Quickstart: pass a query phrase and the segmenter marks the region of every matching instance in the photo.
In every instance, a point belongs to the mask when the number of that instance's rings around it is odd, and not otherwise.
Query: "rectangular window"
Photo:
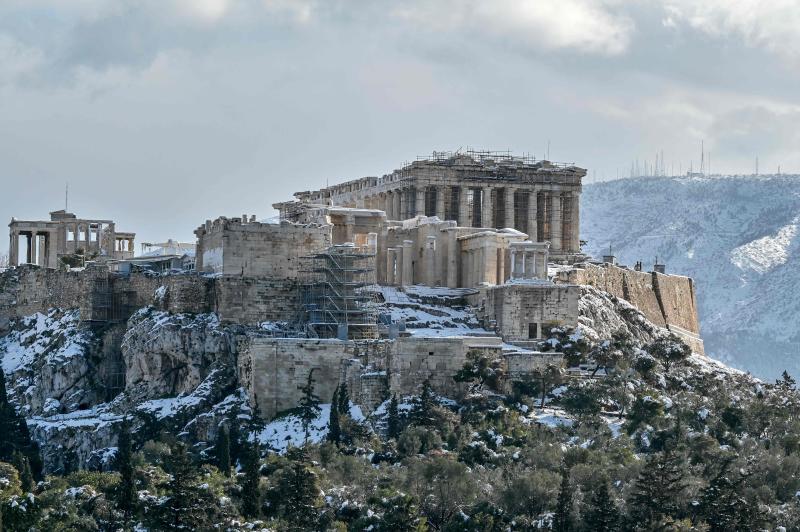
[[[529,323],[528,334],[528,338],[530,339],[534,339],[538,338],[538,324],[536,323]]]

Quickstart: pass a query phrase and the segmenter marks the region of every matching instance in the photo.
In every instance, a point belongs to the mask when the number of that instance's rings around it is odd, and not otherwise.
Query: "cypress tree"
[[[619,510],[611,494],[607,479],[603,479],[592,496],[586,514],[584,523],[586,531],[599,532],[610,532],[618,529],[620,518]]]
[[[318,417],[320,410],[319,404],[320,404],[319,398],[314,393],[314,386],[315,382],[313,378],[313,368],[308,375],[306,384],[298,388],[303,394],[299,404],[299,416],[301,420],[305,437],[305,442],[308,443],[310,424]]]
[[[388,406],[387,419],[387,436],[390,438],[397,438],[399,435],[401,430],[401,426],[396,395],[393,395]]]
[[[230,475],[231,466],[230,445],[230,436],[227,429],[224,425],[220,425],[218,429],[215,447],[216,462],[219,469],[226,477]]]
[[[341,437],[341,433],[339,419],[339,407],[338,400],[340,396],[339,393],[339,386],[335,388],[331,402],[329,418],[327,440],[337,445],[340,443]]]
[[[120,483],[117,489],[116,496],[117,507],[129,518],[136,501],[136,492],[134,474],[134,470],[132,460],[132,445],[129,420],[125,418],[122,423],[118,437],[118,448],[115,461],[115,465],[121,476]]]
[[[246,440],[243,444],[243,474],[241,486],[242,506],[242,514],[250,519],[258,516],[260,511],[260,494],[259,490],[260,472],[260,455],[258,441],[250,442]]]
[[[12,463],[19,473],[20,479],[20,484],[23,492],[32,492],[35,487],[35,483],[28,458],[22,453],[18,451],[15,451],[12,458]]]
[[[554,532],[570,532],[574,529],[572,525],[572,515],[573,495],[569,477],[569,469],[565,466],[561,468],[561,482],[557,501],[557,505],[553,520],[553,528]]]
[[[340,415],[345,416],[349,415],[350,409],[350,399],[348,389],[346,383],[342,383],[340,389],[338,397],[338,402],[337,409]]]

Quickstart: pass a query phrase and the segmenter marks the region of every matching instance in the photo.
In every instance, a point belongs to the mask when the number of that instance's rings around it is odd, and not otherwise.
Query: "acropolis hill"
[[[295,193],[295,199],[274,204],[281,216],[278,222],[257,221],[254,215],[222,217],[199,224],[194,253],[176,243],[134,258],[134,233],[115,233],[113,221],[80,218],[57,210],[47,222],[11,220],[10,227],[12,267],[0,276],[0,335],[8,333],[19,319],[54,309],[78,309],[81,326],[102,332],[103,350],[94,368],[109,397],[137,386],[165,390],[152,376],[167,367],[196,384],[209,374],[185,366],[187,353],[138,343],[154,326],[144,309],[180,319],[209,314],[222,326],[231,326],[226,347],[203,357],[232,357],[236,380],[263,415],[272,416],[297,405],[299,388],[313,371],[320,397],[329,397],[337,385],[346,383],[355,402],[370,412],[392,394],[416,393],[425,380],[442,396],[459,396],[465,389],[452,378],[471,353],[480,352],[501,360],[508,376],[528,374],[547,364],[563,364],[560,352],[542,352],[536,347],[555,330],[578,327],[587,287],[604,292],[611,301],[626,300],[656,326],[675,334],[700,354],[702,350],[692,278],[665,273],[665,265],[654,265],[653,272],[617,265],[613,257],[594,260],[582,253],[579,226],[581,184],[585,169],[498,152],[435,152],[382,177],[366,177],[318,190]]]

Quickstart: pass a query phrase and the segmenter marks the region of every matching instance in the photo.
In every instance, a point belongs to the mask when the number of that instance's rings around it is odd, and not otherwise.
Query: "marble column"
[[[530,191],[528,198],[528,210],[527,217],[528,217],[526,230],[530,241],[535,242],[539,241],[538,240],[537,208],[538,204],[537,191],[534,189]]]
[[[552,248],[556,251],[562,251],[562,207],[561,202],[562,200],[560,192],[553,192],[551,195],[551,210],[550,223],[551,237],[550,239]]]
[[[471,226],[470,219],[470,214],[468,200],[468,195],[469,189],[466,187],[459,187],[459,204],[458,221],[458,225],[462,227],[467,227]]]
[[[425,188],[421,187],[415,187],[415,209],[413,216],[425,216]]]
[[[409,286],[414,284],[413,273],[414,275],[412,254],[413,248],[413,241],[409,240],[404,240],[402,247],[402,259],[403,257],[402,266],[403,264],[402,280],[401,284],[404,286]]]
[[[19,245],[19,232],[13,229],[10,233],[9,260],[9,267],[16,267],[19,263],[18,249]]]
[[[84,254],[87,255],[89,251],[90,247],[91,238],[90,235],[90,225],[91,224],[87,223],[84,226]]]
[[[493,216],[492,191],[491,187],[483,187],[481,194],[481,226],[485,228],[493,227],[494,223]]]
[[[444,221],[446,217],[445,214],[445,193],[446,187],[438,187],[435,189],[436,193],[436,201],[435,214],[439,219]]]
[[[512,187],[505,187],[505,228],[514,228],[523,232],[526,228],[519,228],[515,227],[515,195],[516,189]]]
[[[459,243],[457,239],[457,232],[455,229],[451,228],[447,230],[447,279],[446,283],[448,288],[458,288],[458,259],[460,254]]]
[[[393,216],[392,220],[402,220],[401,205],[401,201],[402,195],[400,189],[395,189],[397,190],[392,191],[392,200],[393,204],[392,213]]]
[[[431,235],[427,237],[423,251],[423,261],[425,272],[424,272],[427,285],[432,287],[436,285],[437,278],[435,265],[436,263],[436,237]]]
[[[36,259],[37,233],[33,230],[29,236],[28,234],[27,264],[35,264]]]
[[[572,205],[572,225],[571,250],[577,253],[580,252],[580,197],[578,193],[573,193],[570,198]]]

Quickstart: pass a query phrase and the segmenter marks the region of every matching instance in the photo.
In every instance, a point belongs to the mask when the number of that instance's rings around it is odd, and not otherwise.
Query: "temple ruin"
[[[296,192],[294,201],[273,204],[284,220],[297,221],[303,207],[307,205],[376,209],[385,212],[388,220],[405,220],[423,216],[452,221],[459,227],[490,228],[496,229],[511,228],[526,234],[534,242],[550,242],[552,259],[568,259],[580,254],[579,220],[582,179],[587,171],[570,164],[556,163],[525,156],[514,156],[506,152],[470,151],[434,152],[381,177],[365,177],[314,191]]]
[[[10,231],[9,265],[32,264],[48,268],[59,268],[59,258],[70,255],[81,255],[88,258],[125,259],[133,257],[134,249],[135,233],[117,231],[113,220],[84,219],[63,210],[50,212],[50,220],[38,221],[12,220],[9,225]],[[20,240],[24,237],[24,253],[20,262]]]

